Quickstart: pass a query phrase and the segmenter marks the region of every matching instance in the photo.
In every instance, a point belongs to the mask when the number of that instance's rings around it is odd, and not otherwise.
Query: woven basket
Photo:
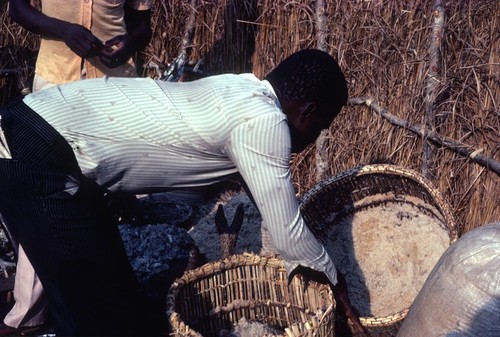
[[[423,201],[418,204],[418,211],[438,220],[437,223],[449,233],[450,244],[458,238],[455,223],[449,207],[440,194],[426,179],[414,171],[391,165],[380,164],[360,166],[344,172],[321,182],[306,192],[301,200],[301,211],[307,225],[320,242],[324,243],[334,239],[325,236],[327,226],[334,226],[339,224],[345,217],[368,207],[382,207],[390,203],[412,203],[416,200]],[[403,308],[399,311],[384,317],[361,317],[361,322],[372,336],[395,336],[404,318],[408,312],[408,308]],[[370,198],[379,195],[383,197]]]
[[[173,336],[219,337],[222,330],[232,330],[243,316],[249,322],[256,321],[281,329],[275,334],[267,334],[263,336],[284,336],[288,337],[317,336],[333,336],[332,328],[334,320],[334,299],[328,286],[310,282],[306,288],[300,276],[295,276],[289,285],[287,285],[287,275],[281,258],[269,256],[265,257],[246,253],[209,263],[187,272],[173,283],[167,297],[167,314]]]

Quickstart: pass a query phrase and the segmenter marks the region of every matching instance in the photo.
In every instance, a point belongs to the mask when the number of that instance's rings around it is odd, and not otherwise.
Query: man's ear
[[[307,102],[304,102],[304,103],[300,105],[300,121],[303,122],[315,116],[318,104],[316,103],[318,102],[311,101]]]

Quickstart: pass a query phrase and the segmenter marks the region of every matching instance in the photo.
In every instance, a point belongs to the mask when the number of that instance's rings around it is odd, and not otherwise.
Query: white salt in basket
[[[305,283],[299,275],[295,276],[289,286],[283,262],[279,257],[262,256],[246,253],[227,257],[222,260],[211,262],[200,267],[186,272],[171,285],[167,299],[166,311],[171,330],[169,335],[179,337],[207,337],[236,336],[232,333],[243,317],[247,321],[260,323],[273,328],[259,334],[255,331],[245,331],[246,335],[254,337],[307,337],[311,336],[326,337],[333,336],[334,310],[334,302],[331,290],[328,286],[311,282]]]
[[[441,255],[451,243],[457,239],[456,226],[450,209],[440,193],[425,179],[414,171],[391,165],[380,164],[360,166],[339,174],[321,182],[305,193],[301,201],[301,211],[309,228],[327,250],[338,268],[345,275],[349,290],[349,297],[354,307],[359,311],[362,325],[368,330],[370,336],[395,336],[410,306],[431,270]],[[336,315],[336,325],[341,320],[340,315]]]

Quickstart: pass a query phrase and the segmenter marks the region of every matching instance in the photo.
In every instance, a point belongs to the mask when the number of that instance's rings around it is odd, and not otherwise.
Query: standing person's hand
[[[117,36],[109,40],[104,43],[105,48],[101,52],[99,57],[102,63],[109,68],[114,68],[119,66],[127,62],[134,52],[133,48],[131,46],[129,37],[128,33],[123,35]]]
[[[98,56],[100,52],[104,47],[104,45],[98,38],[94,36],[90,30],[80,25],[71,23],[62,29],[64,29],[63,40],[66,44],[74,53],[83,58],[86,59],[93,57]]]

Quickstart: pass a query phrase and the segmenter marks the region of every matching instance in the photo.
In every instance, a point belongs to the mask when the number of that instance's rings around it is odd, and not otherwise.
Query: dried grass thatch
[[[426,124],[425,113],[430,106],[436,133],[474,148],[497,162],[500,158],[500,22],[500,2],[493,0],[447,2],[444,9],[444,36],[437,44],[440,58],[429,72],[429,49],[436,13],[431,2],[387,0],[326,0],[327,29],[326,50],[338,60],[348,79],[351,97],[369,97],[394,115],[417,125]],[[155,2],[153,21],[154,38],[144,53],[146,75],[154,77],[161,75],[167,65],[184,50],[192,67],[200,66],[205,74],[251,71],[262,77],[286,56],[299,49],[316,47],[315,2],[303,0],[292,1],[274,0],[215,1],[193,0],[189,1],[168,0]],[[402,127],[393,125],[366,106],[350,104],[333,124],[327,137],[330,162],[329,174],[333,175],[359,164],[390,163],[417,170],[427,165],[430,178],[450,203],[462,233],[480,225],[500,219],[500,187],[498,174],[442,146],[432,146],[432,162],[423,163],[423,142],[421,137]],[[0,79],[0,98],[4,102],[19,93],[19,89],[27,83],[38,39],[9,21],[4,9],[0,14],[1,24],[0,47],[0,69],[15,68],[21,71],[16,78],[21,81]],[[302,194],[316,183],[315,150],[314,146],[294,158],[293,176],[298,192]],[[434,84],[432,101],[427,101],[429,73],[437,73],[438,79]],[[194,21],[193,31],[187,30],[190,17]]]

